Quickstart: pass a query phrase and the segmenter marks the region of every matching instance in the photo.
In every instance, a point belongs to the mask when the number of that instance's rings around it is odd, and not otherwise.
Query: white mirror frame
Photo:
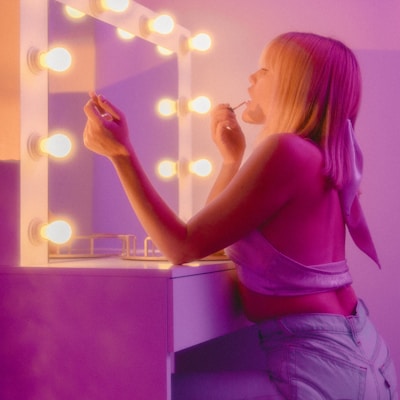
[[[20,134],[21,144],[20,223],[20,264],[23,266],[48,265],[48,251],[47,242],[33,242],[30,232],[32,225],[41,222],[46,223],[48,219],[48,162],[46,156],[35,160],[29,153],[28,144],[30,136],[34,133],[38,133],[42,136],[48,136],[48,71],[34,72],[29,68],[27,57],[31,48],[47,50],[48,46],[48,12],[49,0],[20,0],[20,40],[21,130]],[[125,13],[116,13],[111,11],[97,12],[93,7],[95,0],[55,0],[59,2],[77,9],[97,19],[127,31],[146,40],[176,52],[178,63],[178,100],[191,99],[191,54],[185,47],[185,43],[191,36],[188,30],[177,24],[170,35],[143,32],[143,19],[151,19],[159,14],[133,1]],[[185,172],[192,155],[191,126],[191,113],[178,113],[179,135],[178,145],[179,161],[179,215],[184,219],[188,219],[192,214],[192,176]]]

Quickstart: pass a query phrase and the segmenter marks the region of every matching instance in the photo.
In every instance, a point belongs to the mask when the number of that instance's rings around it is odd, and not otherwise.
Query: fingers
[[[110,102],[106,100],[104,96],[100,94],[100,95],[93,91],[89,92],[90,99],[87,104],[93,103],[96,107],[99,112],[100,117],[101,117],[107,121],[117,120],[121,120],[123,113],[115,106]]]
[[[229,128],[237,127],[238,125],[235,114],[229,104],[223,103],[225,104],[220,104],[216,106],[213,110],[211,115],[212,119],[212,126],[214,129],[231,127]]]
[[[217,113],[216,116],[218,126],[223,129],[231,130],[235,129],[239,127],[235,114],[231,108],[224,105]]]
[[[102,115],[101,111],[98,107],[95,100],[91,99],[85,104],[84,109],[84,111],[88,119],[93,122],[101,123]]]
[[[110,114],[114,119],[119,120],[120,120],[123,113],[115,106],[107,100],[105,99],[103,95],[98,95],[97,98],[98,102],[101,107],[105,112]]]

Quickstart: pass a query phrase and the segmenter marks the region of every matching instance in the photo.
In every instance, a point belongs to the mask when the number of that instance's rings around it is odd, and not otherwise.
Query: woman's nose
[[[254,83],[256,79],[256,75],[257,74],[253,73],[249,75],[249,79],[248,77],[250,83]]]

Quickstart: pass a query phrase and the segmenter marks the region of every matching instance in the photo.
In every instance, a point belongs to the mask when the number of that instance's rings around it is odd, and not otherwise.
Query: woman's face
[[[245,122],[257,124],[265,124],[272,103],[275,81],[274,74],[268,63],[267,53],[267,49],[265,49],[262,54],[260,60],[260,68],[249,77],[250,85],[248,89],[250,99],[245,110],[242,112],[242,118]]]

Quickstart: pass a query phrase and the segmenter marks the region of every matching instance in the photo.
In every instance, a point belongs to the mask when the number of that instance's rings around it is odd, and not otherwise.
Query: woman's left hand
[[[83,139],[85,146],[90,150],[96,153],[104,156],[110,158],[121,155],[128,155],[131,146],[129,138],[129,131],[124,114],[116,107],[108,101],[101,95],[91,94],[91,97],[84,107],[84,111],[88,119],[84,130]]]
[[[225,164],[241,162],[245,149],[246,144],[244,135],[237,121],[236,116],[229,104],[220,104],[214,108],[211,113],[211,128],[212,138],[218,149]]]

